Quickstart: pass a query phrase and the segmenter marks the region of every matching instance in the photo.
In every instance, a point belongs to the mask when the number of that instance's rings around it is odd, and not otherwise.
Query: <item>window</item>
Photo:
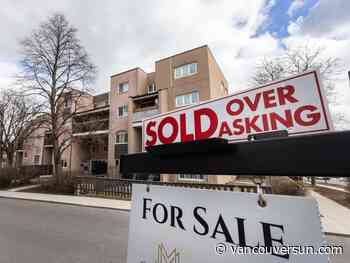
[[[120,83],[119,86],[118,92],[121,93],[129,92],[128,91],[129,87],[128,82],[124,82],[126,83]]]
[[[71,100],[69,98],[65,97],[64,100],[64,108],[70,108],[71,104]]]
[[[190,93],[176,96],[176,107],[179,107],[187,105],[194,104],[199,102],[199,92],[197,91]]]
[[[148,88],[148,93],[152,93],[156,91],[156,88],[154,83],[153,83],[149,85]]]
[[[127,144],[128,142],[128,133],[125,131],[119,131],[118,133],[117,131],[116,138],[116,144]]]
[[[65,168],[69,165],[67,165],[67,161],[65,160],[61,160],[61,164],[63,168]]]
[[[129,116],[128,115],[128,105],[124,105],[119,107],[118,108],[118,117],[120,118]]]
[[[178,176],[178,180],[195,181],[205,181],[206,179],[204,175],[196,174],[179,174]]]
[[[24,151],[24,158],[27,158],[28,156],[26,151]]]
[[[35,155],[34,158],[34,165],[38,165],[40,161],[40,155]]]
[[[192,64],[188,64],[175,68],[175,79],[177,79],[193,75],[197,73],[197,63],[190,63]]]

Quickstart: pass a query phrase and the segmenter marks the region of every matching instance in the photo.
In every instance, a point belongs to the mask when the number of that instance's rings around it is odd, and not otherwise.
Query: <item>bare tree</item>
[[[12,90],[6,90],[1,92],[0,97],[0,135],[1,149],[0,154],[6,153],[7,166],[14,167],[14,162],[15,152],[21,143],[29,137],[35,129],[39,128],[40,124],[41,124],[39,116],[40,112],[40,106],[32,101],[28,98]]]
[[[290,75],[301,73],[313,69],[319,69],[322,77],[326,82],[326,89],[332,93],[327,95],[333,94],[334,87],[331,82],[335,75],[339,74],[339,58],[328,57],[323,54],[324,49],[320,46],[311,46],[308,42],[307,44],[296,48],[287,48],[284,54],[278,57],[270,58],[265,57],[257,63],[256,70],[252,78],[253,85],[260,85],[286,77]]]
[[[304,72],[313,69],[319,69],[321,76],[326,80],[331,80],[333,75],[339,74],[338,68],[339,64],[339,58],[327,57],[323,54],[325,49],[320,46],[316,46],[312,47],[308,44],[296,48],[288,49],[286,53],[286,61],[287,67],[286,71],[290,74],[296,74]]]
[[[336,104],[334,80],[340,73],[340,59],[324,55],[324,48],[320,46],[312,46],[308,43],[304,45],[294,48],[287,48],[285,52],[280,56],[272,58],[264,58],[257,62],[255,73],[251,78],[252,85],[260,85],[287,77],[291,75],[300,73],[314,69],[318,69],[322,77],[327,98],[331,104]],[[343,114],[338,113],[334,115],[335,123],[345,123],[346,121]]]
[[[77,37],[77,30],[69,24],[67,20],[63,14],[54,14],[28,37],[21,42],[22,52],[23,58],[21,62],[23,71],[21,75],[18,79],[19,84],[22,85],[27,94],[31,95],[40,96],[45,107],[46,121],[47,129],[51,132],[51,136],[53,141],[53,175],[56,179],[57,184],[61,183],[61,159],[63,152],[71,145],[71,119],[82,103],[82,101],[90,90],[89,84],[92,83],[96,75],[96,66],[91,62],[87,53],[80,43]]]
[[[283,78],[285,74],[285,66],[282,59],[281,58],[269,59],[265,57],[260,61],[259,61],[256,67],[256,71],[254,76],[252,78],[253,84],[256,85],[262,85],[269,82]]]

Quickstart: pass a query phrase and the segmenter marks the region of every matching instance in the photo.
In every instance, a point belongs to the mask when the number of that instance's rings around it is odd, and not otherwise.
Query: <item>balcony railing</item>
[[[109,119],[104,119],[100,120],[95,120],[83,122],[74,122],[73,120],[73,127],[72,125],[73,134],[78,133],[94,132],[99,131],[104,131],[109,129]]]
[[[154,106],[150,107],[138,109],[133,113],[133,122],[140,122],[144,119],[158,114],[160,113],[158,106]]]

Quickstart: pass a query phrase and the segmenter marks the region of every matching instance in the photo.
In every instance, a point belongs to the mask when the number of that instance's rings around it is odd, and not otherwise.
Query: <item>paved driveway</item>
[[[6,199],[0,197],[0,263],[114,263],[122,263],[126,262],[128,227],[128,212],[54,204],[30,201]],[[333,257],[331,262],[336,263],[348,263],[350,258],[350,238],[338,237],[328,237],[326,238],[334,244],[341,244],[345,246],[345,255]]]

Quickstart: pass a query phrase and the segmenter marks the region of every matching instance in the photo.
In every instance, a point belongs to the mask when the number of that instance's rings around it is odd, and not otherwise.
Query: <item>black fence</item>
[[[257,190],[256,186],[251,185],[229,184],[219,184],[199,183],[195,183],[163,182],[149,181],[133,180],[119,179],[102,177],[95,177],[87,176],[83,177],[75,177],[75,195],[97,196],[120,199],[130,200],[132,195],[132,184],[138,184],[159,185],[179,187],[192,188],[202,189],[217,190],[228,191],[251,192],[256,192]],[[267,186],[263,186],[262,189],[264,193],[271,193],[271,187]]]

